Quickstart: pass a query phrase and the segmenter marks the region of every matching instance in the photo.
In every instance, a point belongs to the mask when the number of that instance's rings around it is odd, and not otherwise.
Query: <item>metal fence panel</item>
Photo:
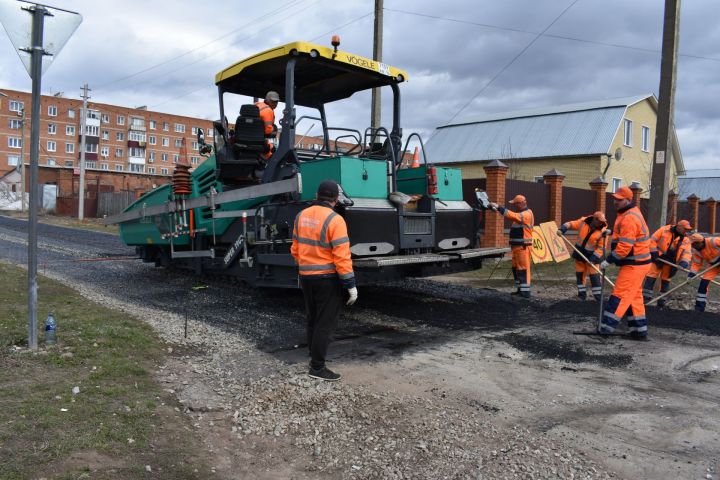
[[[122,212],[125,208],[135,201],[135,196],[134,192],[126,191],[120,192],[99,192],[98,196],[97,217],[101,218],[105,216],[115,215]]]
[[[583,189],[572,187],[563,187],[562,200],[562,222],[572,221],[584,216],[594,213],[596,209],[595,201],[596,195],[595,191],[591,190]]]

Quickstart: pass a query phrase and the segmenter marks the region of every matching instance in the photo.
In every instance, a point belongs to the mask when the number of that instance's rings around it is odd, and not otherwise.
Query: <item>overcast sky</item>
[[[459,119],[506,111],[653,93],[658,95],[664,0],[385,0],[383,61],[407,71],[411,80],[403,86],[403,132],[418,131],[426,141],[437,126]],[[252,54],[283,43],[299,40],[328,44],[332,33],[341,34],[343,50],[372,57],[374,0],[340,0],[188,1],[125,0],[117,3],[92,0],[47,0],[48,4],[82,13],[84,21],[43,77],[43,94],[64,92],[66,97],[79,98],[81,84],[89,83],[93,101],[128,106],[147,105],[150,110],[214,119],[218,113],[214,75],[221,69]],[[720,33],[718,0],[687,0],[682,3],[675,123],[687,169],[720,167],[716,159],[720,148]],[[0,87],[29,91],[31,83],[7,36],[0,36]],[[364,129],[369,123],[369,94],[362,93],[328,111],[330,125]],[[390,113],[384,110],[383,123],[389,125]]]

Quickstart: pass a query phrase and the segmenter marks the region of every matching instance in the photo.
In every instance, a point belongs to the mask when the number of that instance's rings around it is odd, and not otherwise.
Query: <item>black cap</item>
[[[338,185],[335,181],[331,180],[324,180],[319,184],[317,191],[317,197],[319,198],[336,199],[339,195],[339,189]]]

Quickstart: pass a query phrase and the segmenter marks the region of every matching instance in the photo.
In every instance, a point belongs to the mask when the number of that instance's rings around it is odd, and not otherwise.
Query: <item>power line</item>
[[[503,73],[539,39],[542,37],[545,32],[549,29],[571,8],[580,0],[573,0],[573,2],[564,9],[543,31],[538,34],[517,54],[499,71],[472,97],[446,122],[446,125],[450,123],[482,93],[486,89]]]
[[[538,35],[538,32],[531,31],[471,21],[433,15],[398,9],[386,8],[383,10],[415,16],[469,25],[498,30],[520,33]],[[610,43],[584,39],[570,36],[554,34],[542,34],[543,37],[553,38],[609,47],[645,52],[649,53],[660,54],[660,50],[627,45]],[[688,54],[679,54],[680,57],[709,60],[712,61],[720,62],[719,58]]]
[[[264,19],[284,9],[293,3],[296,6],[303,3],[308,0],[292,0],[279,7],[254,19],[238,28],[222,35],[204,44],[189,50],[181,54],[131,74],[103,84],[96,88],[103,88],[107,86],[112,85],[150,71],[179,59],[219,41],[241,30],[254,23]]]
[[[315,41],[324,37],[328,35],[336,32],[348,26],[373,14],[372,11],[364,15],[358,17],[346,23],[318,36],[311,39],[310,41]]]

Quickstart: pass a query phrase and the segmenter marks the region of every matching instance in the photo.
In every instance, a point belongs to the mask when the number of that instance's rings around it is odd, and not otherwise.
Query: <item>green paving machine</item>
[[[359,285],[478,269],[485,258],[504,256],[507,248],[479,248],[478,211],[463,200],[462,181],[459,169],[437,167],[427,162],[419,134],[402,137],[400,84],[408,80],[407,74],[400,69],[337,49],[340,41],[334,38],[332,48],[304,42],[294,42],[259,53],[225,69],[216,75],[221,120],[214,122],[213,145],[207,144],[202,131],[198,132],[198,142],[207,159],[191,172],[187,165],[177,165],[172,182],[145,194],[121,213],[104,221],[119,224],[121,239],[147,262],[236,278],[256,287],[299,287],[297,267],[289,252],[295,215],[312,202],[319,182],[332,178],[342,187],[337,210],[347,222],[356,277]],[[325,106],[371,88],[390,88],[393,100],[391,127],[357,129],[329,126]],[[226,106],[234,96],[263,98],[268,91],[278,91],[283,105],[278,143],[269,159],[263,123],[255,104],[243,105],[233,126],[228,123]],[[322,148],[304,149],[295,136],[299,126],[313,122],[322,126]],[[402,165],[413,136],[423,151],[423,163],[409,168]],[[297,116],[297,106],[307,107],[311,115]]]

